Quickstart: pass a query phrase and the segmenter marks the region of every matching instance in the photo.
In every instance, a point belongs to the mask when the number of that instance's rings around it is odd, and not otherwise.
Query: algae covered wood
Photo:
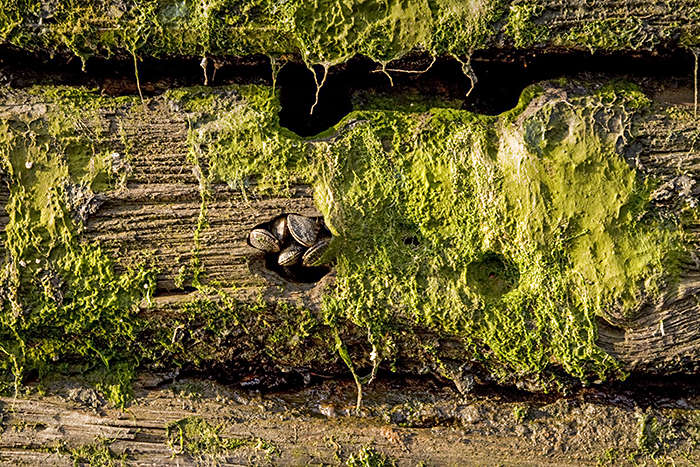
[[[293,54],[307,65],[320,65],[325,68],[345,62],[355,56],[362,55],[374,60],[386,71],[389,63],[415,51],[426,51],[432,56],[455,55],[464,58],[479,50],[490,49],[545,48],[555,50],[647,51],[697,46],[700,35],[700,12],[694,0],[655,1],[571,0],[540,0],[532,1],[486,0],[467,2],[414,0],[406,1],[367,0],[339,3],[331,1],[294,1],[281,3],[256,0],[230,0],[213,3],[187,1],[176,3],[155,1],[137,2],[117,0],[74,2],[3,1],[0,19],[0,41],[23,50],[69,53],[86,61],[90,56],[109,57],[120,55],[130,58],[187,56],[210,57],[253,57],[259,54],[286,60]]]
[[[6,259],[4,289],[17,292],[3,297],[4,366],[10,381],[16,367],[46,369],[55,358],[77,361],[96,357],[131,370],[136,359],[142,368],[222,370],[232,378],[251,375],[270,386],[295,375],[333,374],[385,364],[399,370],[443,374],[468,391],[470,373],[515,382],[558,373],[583,379],[614,378],[629,370],[657,373],[696,372],[699,348],[697,234],[698,129],[686,109],[654,103],[640,89],[619,84],[543,83],[526,90],[517,108],[492,118],[454,109],[419,109],[406,113],[357,109],[325,136],[303,140],[277,124],[277,103],[269,88],[257,86],[176,89],[142,103],[134,97],[110,98],[75,89],[56,88],[4,91],[1,107],[4,169],[11,179],[9,201],[15,220],[5,228],[16,256]],[[317,282],[292,282],[279,275],[246,242],[250,229],[283,213],[323,216],[334,237],[330,248],[337,260],[332,273]]]

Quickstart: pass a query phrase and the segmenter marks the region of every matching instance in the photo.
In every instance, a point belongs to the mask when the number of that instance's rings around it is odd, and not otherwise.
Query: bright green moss
[[[533,46],[533,45],[545,42],[549,39],[550,32],[546,25],[541,24],[534,21],[543,13],[543,8],[542,4],[536,1],[530,1],[511,5],[505,29],[505,33],[512,38],[515,46],[520,48]]]
[[[419,115],[399,112],[356,112],[347,118],[362,121],[331,144],[316,144],[319,176],[315,185],[315,198],[336,238],[337,271],[336,286],[324,305],[327,315],[345,317],[368,329],[376,345],[392,341],[393,324],[406,318],[464,339],[466,358],[481,359],[503,374],[544,374],[553,362],[580,379],[604,378],[618,372],[618,364],[596,346],[595,317],[618,313],[629,316],[643,295],[654,295],[674,274],[677,257],[683,252],[682,236],[674,226],[664,224],[647,211],[650,187],[613,150],[622,130],[608,131],[599,118],[603,108],[606,122],[624,122],[642,99],[638,92],[603,90],[596,95],[549,101],[491,118],[449,109],[436,109]]]
[[[58,101],[56,106],[0,123],[0,163],[10,179],[10,197],[6,208],[10,220],[6,227],[5,248],[10,258],[2,269],[0,303],[0,372],[13,374],[18,379],[30,372],[44,373],[50,369],[68,365],[76,357],[108,366],[124,354],[137,333],[136,308],[139,302],[150,294],[155,284],[154,274],[136,265],[121,273],[115,272],[113,262],[100,247],[80,240],[82,212],[96,202],[96,192],[110,188],[119,178],[111,169],[112,152],[96,133],[100,128],[86,129],[85,123],[91,119],[90,109],[111,104],[89,93],[52,91],[52,98]],[[84,104],[91,100],[92,107]]]

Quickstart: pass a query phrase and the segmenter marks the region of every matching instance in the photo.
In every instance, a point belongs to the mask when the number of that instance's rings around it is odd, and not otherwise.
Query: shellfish
[[[318,263],[321,258],[327,250],[329,246],[330,242],[330,238],[323,238],[318,241],[305,252],[302,258],[302,265],[306,267],[310,267],[319,265]]]
[[[290,266],[298,263],[304,252],[305,248],[297,243],[293,243],[282,250],[279,255],[278,260],[278,264],[282,266]]]
[[[289,231],[287,225],[287,216],[281,216],[271,222],[270,226],[270,230],[277,238],[280,244],[283,245],[286,241],[289,235]]]
[[[313,246],[316,241],[320,228],[320,224],[314,220],[308,217],[296,214],[289,214],[287,217],[287,226],[292,237],[299,243],[304,246],[309,247]]]
[[[254,228],[249,235],[249,244],[256,249],[266,252],[275,253],[280,251],[280,243],[275,235],[263,228]]]

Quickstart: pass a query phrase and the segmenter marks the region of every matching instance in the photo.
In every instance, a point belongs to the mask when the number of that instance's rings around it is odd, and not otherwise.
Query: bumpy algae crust
[[[646,102],[641,92],[607,88],[593,95],[539,101],[535,91],[516,110],[491,118],[449,109],[436,109],[420,114],[363,111],[347,117],[360,122],[332,144],[317,145],[319,177],[315,185],[315,198],[336,238],[337,270],[336,288],[326,298],[325,311],[329,317],[345,317],[368,329],[382,359],[382,346],[395,340],[393,325],[400,316],[463,339],[467,358],[482,360],[500,374],[543,374],[554,363],[580,379],[604,378],[617,373],[620,366],[596,346],[596,316],[631,315],[646,295],[655,295],[661,285],[673,280],[676,261],[684,248],[680,231],[655,219],[647,210],[650,189],[615,151],[618,138],[623,138],[630,114]]]
[[[208,172],[202,174],[204,185],[223,182],[244,192],[254,186],[257,193],[285,193],[294,184],[311,182],[307,155],[308,149],[301,138],[286,128],[280,127],[278,115],[280,108],[278,99],[272,95],[270,87],[247,85],[220,88],[213,92],[207,87],[198,87],[168,91],[165,97],[175,102],[191,116],[189,136],[191,162],[196,165],[202,160],[207,160]]]
[[[326,322],[332,327],[347,320],[368,329],[374,362],[390,358],[400,330],[392,323],[411,321],[463,339],[466,358],[483,361],[499,374],[545,375],[553,363],[580,379],[603,378],[619,374],[619,365],[596,346],[596,316],[611,319],[634,315],[637,306],[674,280],[677,260],[684,250],[682,231],[655,218],[648,208],[651,181],[641,180],[615,149],[627,137],[632,115],[647,108],[651,102],[637,89],[615,82],[588,95],[562,97],[551,92],[545,98],[537,85],[527,89],[515,109],[495,118],[443,107],[411,113],[409,104],[398,110],[355,110],[331,132],[303,141],[278,128],[274,98],[262,87],[237,88],[236,112],[211,127],[225,131],[207,131],[207,118],[192,126],[194,150],[206,146],[216,178],[257,190],[255,180],[261,180],[263,192],[285,194],[288,180],[313,181],[316,201],[333,233],[337,267],[336,287],[327,294],[324,309]],[[206,108],[206,90],[177,96],[187,108]],[[237,153],[231,142],[246,141],[247,155]],[[268,143],[274,150],[266,154],[263,149]]]
[[[677,14],[678,21],[646,28],[650,20],[646,12],[627,14],[625,18],[603,17],[592,22],[588,17],[565,27],[572,32],[564,37],[549,37],[545,30],[549,26],[542,16],[547,8],[560,8],[555,4],[540,1],[478,0],[466,2],[455,0],[356,0],[348,2],[325,0],[297,0],[282,2],[267,0],[176,0],[51,2],[47,4],[38,0],[0,0],[0,41],[30,50],[70,51],[83,60],[95,55],[108,57],[114,54],[126,54],[134,56],[242,56],[260,54],[276,57],[298,53],[304,62],[329,67],[361,53],[383,65],[413,50],[422,50],[434,55],[452,54],[461,56],[510,39],[516,47],[533,45],[564,44],[577,48],[588,47],[596,49],[647,48],[661,41],[681,41],[688,46],[697,42],[698,22],[696,5],[686,0],[667,2],[671,17]],[[595,2],[587,9],[595,10]]]
[[[137,330],[135,307],[155,286],[154,273],[135,265],[120,273],[115,272],[113,262],[99,246],[82,241],[79,236],[85,214],[99,202],[99,192],[107,190],[119,181],[119,174],[111,170],[114,154],[98,133],[104,130],[98,127],[91,130],[84,123],[95,117],[96,109],[120,104],[85,91],[50,89],[44,97],[57,103],[49,110],[44,106],[0,123],[0,162],[10,181],[10,196],[6,209],[10,218],[6,230],[5,246],[8,256],[0,277],[0,372],[13,374],[16,380],[38,371],[40,375],[52,368],[67,367],[81,359],[97,366],[103,364],[108,367],[115,357],[123,355],[134,340]]]
[[[243,360],[250,340],[250,356],[267,355],[264,364],[299,367],[327,360],[333,335],[351,323],[366,329],[373,353],[368,362],[390,362],[413,324],[462,339],[465,359],[481,361],[495,373],[513,380],[523,375],[548,378],[553,364],[584,380],[620,375],[618,363],[596,346],[596,318],[632,315],[639,304],[673,281],[677,257],[683,252],[682,231],[657,219],[648,206],[651,183],[640,179],[615,150],[629,136],[630,118],[651,104],[638,90],[615,83],[588,94],[575,94],[553,85],[527,88],[515,109],[493,118],[455,109],[402,105],[400,110],[357,110],[326,134],[305,140],[278,126],[278,100],[267,87],[194,88],[169,92],[168,99],[189,115],[191,163],[200,169],[202,212],[192,243],[206,226],[209,185],[225,181],[251,195],[289,193],[290,183],[313,183],[317,203],[335,237],[332,249],[337,261],[335,287],[327,291],[323,318],[288,304],[240,303],[223,290],[238,285],[207,282],[202,264],[192,264],[200,278],[191,283],[203,292],[202,298],[165,315],[137,319],[133,308],[153,289],[153,272],[138,266],[116,275],[110,259],[96,246],[80,241],[75,198],[111,188],[120,178],[110,168],[112,148],[78,125],[72,113],[79,108],[82,119],[116,102],[87,92],[51,91],[62,104],[40,119],[2,123],[2,163],[12,182],[7,248],[11,255],[3,279],[15,293],[2,297],[3,370],[19,376],[31,371],[102,360],[116,376],[101,387],[117,405],[125,403],[135,361],[161,368],[186,365],[203,370],[228,358],[225,349],[235,348]],[[351,361],[367,362],[367,356],[344,354]],[[431,344],[425,344],[421,356],[433,355]]]

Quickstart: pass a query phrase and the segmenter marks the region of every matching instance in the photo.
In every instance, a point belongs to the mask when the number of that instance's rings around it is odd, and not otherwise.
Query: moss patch
[[[566,34],[560,36],[556,42],[562,45],[584,45],[592,51],[597,50],[653,49],[662,38],[649,34],[646,30],[644,21],[640,18],[634,17],[624,17],[592,21],[576,25]]]
[[[50,90],[45,98],[59,102],[49,111],[44,107],[13,120],[5,120],[0,123],[0,163],[10,178],[10,195],[7,207],[9,222],[6,228],[5,245],[9,258],[2,268],[0,302],[0,371],[13,374],[17,380],[27,373],[45,374],[50,368],[67,367],[76,359],[84,359],[109,368],[112,361],[125,353],[137,334],[136,305],[153,291],[155,280],[153,273],[136,264],[122,273],[115,272],[113,262],[99,246],[79,240],[84,216],[99,203],[99,192],[113,187],[120,177],[110,169],[113,151],[100,135],[105,129],[85,124],[96,117],[96,109],[117,105],[119,101],[103,100],[89,92]]]
[[[192,115],[189,137],[191,162],[198,165],[200,161],[207,161],[208,173],[202,173],[204,185],[220,182],[225,182],[245,193],[254,184],[257,193],[269,193],[284,194],[291,185],[311,182],[307,159],[308,149],[300,137],[279,125],[279,102],[267,86],[236,86],[213,91],[205,87],[199,87],[168,91],[165,97],[174,101]]]
[[[166,425],[166,433],[168,445],[174,455],[186,455],[200,461],[215,462],[241,447],[250,447],[260,451],[269,456],[276,452],[276,448],[269,443],[259,438],[253,439],[227,438],[221,436],[221,426],[215,427],[200,417],[188,417]]]
[[[529,47],[539,43],[546,42],[550,35],[550,30],[546,25],[538,23],[536,20],[543,12],[544,8],[540,2],[535,1],[533,2],[524,2],[511,5],[505,29],[505,33],[512,38],[515,47]]]
[[[388,457],[378,452],[374,449],[370,447],[363,447],[356,453],[351,455],[344,464],[350,467],[390,467],[396,465],[396,462]]]
[[[653,295],[673,276],[678,255],[683,251],[682,236],[675,226],[665,224],[647,210],[650,188],[614,150],[631,114],[645,105],[645,97],[635,90],[604,88],[592,95],[538,100],[531,90],[516,110],[491,118],[449,109],[436,109],[420,114],[389,112],[357,112],[347,118],[362,121],[331,144],[317,144],[319,178],[315,186],[315,198],[336,238],[337,270],[336,288],[325,301],[326,316],[346,318],[368,329],[372,341],[381,348],[378,358],[391,353],[391,343],[398,338],[393,323],[409,317],[418,323],[463,339],[467,358],[482,360],[500,375],[546,374],[553,363],[585,381],[617,374],[620,366],[596,346],[595,316],[630,315],[645,295]]]
[[[73,448],[61,447],[57,450],[60,454],[68,456],[71,458],[75,466],[83,465],[112,467],[113,466],[123,466],[127,465],[127,454],[116,455],[109,446],[114,442],[103,438],[98,438],[92,443],[83,445]]]

